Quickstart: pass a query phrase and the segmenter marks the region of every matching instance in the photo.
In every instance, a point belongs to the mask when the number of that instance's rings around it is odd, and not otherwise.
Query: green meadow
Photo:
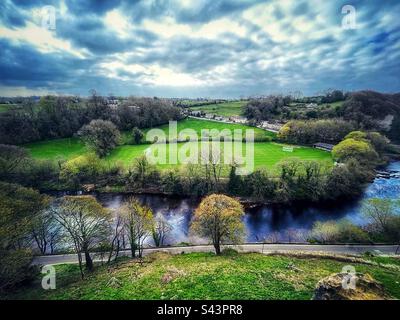
[[[136,260],[123,260],[110,266],[101,266],[81,280],[78,265],[55,265],[57,276],[57,289],[44,291],[41,287],[41,275],[29,286],[9,295],[7,299],[48,299],[61,300],[70,299],[75,300],[108,299],[161,299],[165,300],[194,299],[216,299],[305,300],[311,300],[318,281],[334,273],[339,273],[349,262],[333,258],[304,257],[272,255],[268,256],[257,253],[242,253],[226,252],[219,256],[209,253],[195,253],[175,255],[174,256],[159,252],[144,258],[144,263],[140,263]],[[395,298],[400,299],[400,274],[396,266],[389,268],[399,259],[389,258],[386,264],[371,265],[366,262],[351,263],[359,273],[367,273],[382,284],[388,294]]]
[[[190,107],[191,110],[196,111],[204,111],[205,113],[214,114],[218,116],[222,116],[226,117],[233,116],[238,116],[242,115],[243,110],[244,106],[247,102],[248,101],[229,101],[231,102],[226,102],[217,104],[201,106],[194,107]]]
[[[305,160],[318,160],[326,162],[328,165],[332,165],[331,153],[312,148],[299,146],[293,146],[293,152],[283,150],[286,145],[274,142],[256,142],[254,145],[254,162],[255,168],[265,167],[271,169],[279,162],[286,158],[293,157]],[[33,157],[37,159],[48,159],[52,160],[63,159],[71,159],[80,155],[87,153],[86,146],[76,137],[72,138],[60,139],[36,142],[24,145],[30,152]],[[155,156],[160,155],[160,151],[163,147],[159,144],[142,144],[136,145],[122,144],[113,150],[109,155],[103,159],[109,163],[114,163],[118,162],[122,164],[126,167],[130,165],[134,159],[142,155],[146,152]],[[229,124],[211,121],[192,119],[189,118],[178,122],[177,127],[178,132],[184,129],[191,129],[200,135],[202,129],[216,129],[220,131],[227,129],[231,130],[238,129],[254,129],[256,138],[273,137],[273,133],[257,128],[250,127],[239,124]],[[181,153],[186,156],[195,155],[190,151],[184,152],[188,147],[197,145],[198,155],[201,154],[201,142],[181,142],[177,144],[177,154]],[[244,157],[247,150],[246,143],[236,142],[234,148],[242,148],[242,154]],[[171,144],[165,145],[166,161],[169,162]],[[171,168],[177,165],[181,165],[180,161],[176,164],[159,164],[158,167],[163,168]],[[169,129],[169,125],[164,125],[159,127],[168,137]],[[128,133],[123,133],[123,142],[128,140]],[[224,143],[220,142],[222,156],[224,152]],[[212,144],[209,142],[202,142],[206,147]]]
[[[318,160],[323,161],[330,165],[332,164],[331,155],[330,153],[316,149],[305,147],[294,147],[292,152],[288,152],[283,150],[284,145],[272,142],[263,142],[259,143],[254,143],[254,164],[255,168],[263,167],[273,169],[274,165],[286,158],[295,157],[304,160]],[[147,150],[151,155],[158,156],[163,152],[164,145],[156,144],[151,145],[130,145],[120,146],[113,150],[110,155],[104,159],[110,162],[115,162],[120,161],[126,166],[132,163],[133,159],[143,154]],[[187,142],[187,143],[177,143],[177,154],[183,154],[186,156],[190,156],[194,154],[189,152],[183,152],[187,149],[194,150],[198,150],[198,158],[201,159],[201,148],[209,149],[211,153],[213,149],[211,142]],[[233,148],[239,148],[244,159],[248,148],[245,143],[235,143]],[[170,144],[165,145],[166,158],[166,162],[169,163],[170,157]],[[221,158],[224,162],[224,143],[220,142]],[[159,167],[164,168],[171,168],[176,165],[170,164],[160,164]],[[228,158],[227,163],[232,162]],[[182,163],[178,162],[179,166]]]
[[[18,104],[0,104],[0,112],[5,112],[13,108],[15,108],[19,106]]]

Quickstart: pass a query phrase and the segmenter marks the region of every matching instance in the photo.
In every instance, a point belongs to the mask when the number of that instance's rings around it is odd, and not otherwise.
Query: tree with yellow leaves
[[[195,211],[191,226],[191,231],[201,236],[211,240],[215,248],[216,254],[220,254],[221,250],[220,247],[222,243],[238,243],[242,241],[245,234],[244,225],[242,219],[244,212],[242,205],[236,200],[228,196],[217,194],[212,194],[203,199],[199,206]]]

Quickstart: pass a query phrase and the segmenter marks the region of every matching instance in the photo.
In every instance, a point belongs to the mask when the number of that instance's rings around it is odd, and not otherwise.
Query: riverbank
[[[283,242],[292,241],[305,242],[307,233],[311,230],[316,221],[338,221],[345,219],[357,225],[365,225],[367,221],[362,212],[363,201],[374,198],[383,198],[396,199],[400,198],[400,178],[376,178],[371,184],[367,185],[362,195],[354,199],[344,199],[334,202],[282,204],[264,203],[241,198],[245,208],[244,224],[247,233],[246,242],[261,242],[265,240],[272,242]],[[189,229],[191,218],[201,199],[197,197],[178,196],[167,193],[146,193],[112,192],[92,192],[86,193],[93,195],[105,207],[114,210],[118,210],[130,196],[135,196],[142,203],[150,207],[155,214],[162,214],[172,227],[171,233],[166,240],[166,244],[175,245],[182,242],[196,244],[199,240],[190,236]],[[389,165],[388,170],[400,170],[400,161]],[[49,194],[56,197],[62,196],[68,193],[57,191]],[[77,192],[69,192],[73,195]]]

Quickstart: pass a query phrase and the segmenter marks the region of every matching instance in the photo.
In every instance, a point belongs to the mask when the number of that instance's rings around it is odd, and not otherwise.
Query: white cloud
[[[45,53],[62,51],[67,52],[73,55],[78,57],[83,58],[87,55],[87,51],[83,49],[72,48],[71,43],[68,41],[59,39],[55,37],[53,31],[41,27],[31,22],[27,22],[26,26],[22,28],[14,29],[5,28],[5,27],[0,28],[0,38],[5,38],[18,43],[28,43],[34,46],[41,52]]]
[[[114,9],[114,10],[108,12],[105,17],[105,22],[109,28],[115,30],[120,37],[125,38],[129,37],[129,32],[131,28],[131,27],[128,20],[118,9]]]

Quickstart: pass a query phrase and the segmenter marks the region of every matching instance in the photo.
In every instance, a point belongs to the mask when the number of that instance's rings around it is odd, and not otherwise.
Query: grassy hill
[[[320,279],[335,273],[341,272],[343,267],[350,264],[355,267],[357,272],[370,274],[374,279],[382,283],[389,294],[396,298],[400,298],[400,284],[399,260],[394,258],[385,258],[384,263],[393,265],[390,267],[335,260],[335,258],[282,256],[278,255],[267,256],[256,253],[246,253],[240,254],[230,251],[220,256],[209,253],[196,253],[176,255],[157,253],[145,258],[142,264],[135,260],[125,260],[111,266],[99,266],[94,273],[81,281],[77,265],[56,265],[57,277],[57,290],[42,290],[40,284],[40,276],[29,288],[25,288],[6,298],[27,299],[178,299],[284,299],[307,300],[311,299],[315,286]]]

